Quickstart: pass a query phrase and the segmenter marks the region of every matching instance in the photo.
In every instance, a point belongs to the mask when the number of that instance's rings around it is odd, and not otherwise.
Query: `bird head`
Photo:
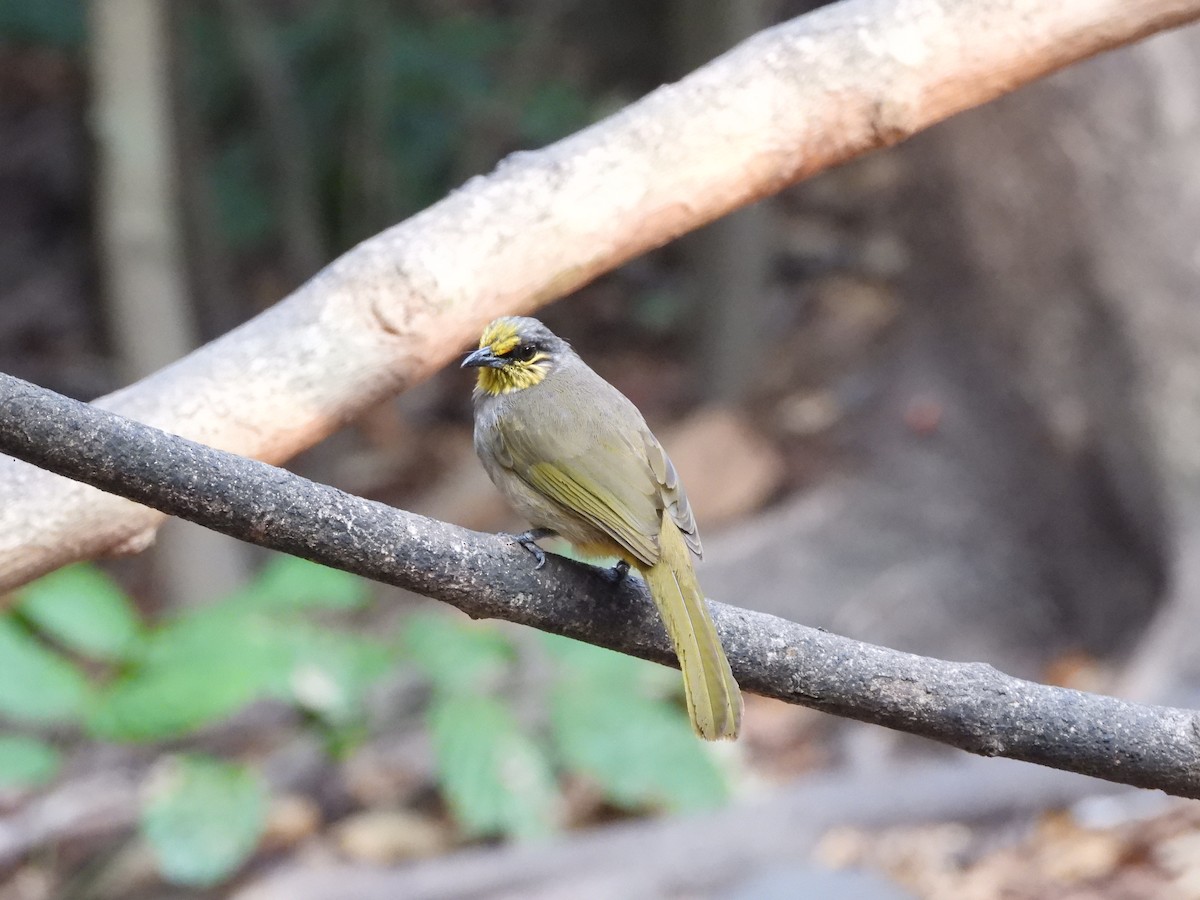
[[[461,368],[477,368],[477,390],[487,395],[497,395],[525,389],[538,384],[550,373],[563,355],[571,352],[567,343],[555,335],[537,319],[526,317],[502,317],[491,322],[483,332],[477,349],[469,353],[463,361]]]

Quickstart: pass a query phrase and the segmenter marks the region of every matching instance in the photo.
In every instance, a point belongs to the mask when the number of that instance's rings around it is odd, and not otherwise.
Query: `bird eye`
[[[512,354],[513,357],[522,362],[529,362],[536,355],[537,349],[533,344],[523,344],[516,349]]]

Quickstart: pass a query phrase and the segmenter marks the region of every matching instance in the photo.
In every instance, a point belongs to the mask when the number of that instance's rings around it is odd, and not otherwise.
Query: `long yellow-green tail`
[[[740,728],[743,706],[741,694],[733,675],[693,569],[689,552],[681,533],[668,516],[664,516],[660,538],[661,551],[659,562],[643,571],[644,579],[663,619],[680,663],[690,717],[696,733],[706,740],[736,739]]]

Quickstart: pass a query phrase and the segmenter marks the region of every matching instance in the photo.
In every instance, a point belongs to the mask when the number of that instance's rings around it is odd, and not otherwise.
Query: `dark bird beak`
[[[461,363],[461,368],[475,368],[482,367],[501,368],[505,365],[505,361],[494,353],[490,347],[482,347],[469,353]]]

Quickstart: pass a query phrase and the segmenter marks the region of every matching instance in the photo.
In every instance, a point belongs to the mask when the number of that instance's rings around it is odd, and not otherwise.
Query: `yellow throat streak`
[[[548,372],[546,366],[537,364],[548,358],[543,354],[538,354],[527,362],[514,361],[503,368],[480,368],[477,374],[477,386],[482,392],[492,395],[504,394],[534,386],[543,380]]]

